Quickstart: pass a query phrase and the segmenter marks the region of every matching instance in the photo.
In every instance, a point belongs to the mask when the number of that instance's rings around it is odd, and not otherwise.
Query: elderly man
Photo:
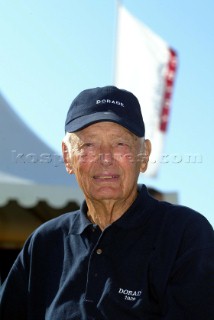
[[[11,270],[2,288],[0,315],[2,320],[36,320],[40,319],[57,320],[105,320],[163,319],[168,320],[214,320],[214,235],[212,227],[202,215],[186,207],[176,206],[154,199],[149,195],[145,186],[137,184],[139,173],[146,170],[151,148],[150,141],[146,140],[144,124],[138,100],[132,93],[110,86],[86,90],[80,93],[72,103],[67,115],[65,128],[66,134],[63,143],[63,153],[68,174],[74,174],[85,196],[85,200],[79,211],[63,215],[44,224],[31,235]]]

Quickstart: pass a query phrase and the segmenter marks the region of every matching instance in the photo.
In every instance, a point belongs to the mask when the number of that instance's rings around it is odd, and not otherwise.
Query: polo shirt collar
[[[145,185],[138,185],[138,196],[126,212],[117,220],[110,225],[125,229],[135,228],[141,225],[146,223],[150,216],[151,211],[156,207],[158,201],[154,199],[148,194],[147,189]],[[80,210],[75,213],[75,217],[71,224],[70,232],[68,233],[75,234],[79,234],[83,233],[86,228],[93,225],[87,217],[87,205],[85,200],[81,206]]]
[[[72,234],[79,234],[83,233],[84,230],[88,227],[93,225],[89,219],[88,220],[87,213],[87,208],[86,201],[84,200],[80,208],[81,209],[74,213],[74,219],[71,223],[71,225],[69,233]]]
[[[147,189],[145,185],[138,185],[138,196],[126,212],[117,220],[113,223],[116,226],[125,229],[129,229],[138,227],[142,225],[145,225],[148,220],[151,216],[151,212],[155,209],[158,203],[158,201],[151,197],[148,193]]]

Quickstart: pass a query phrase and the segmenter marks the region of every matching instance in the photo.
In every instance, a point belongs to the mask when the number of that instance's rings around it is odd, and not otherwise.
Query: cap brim
[[[75,132],[95,123],[100,122],[107,121],[114,122],[124,127],[135,134],[136,135],[140,137],[144,136],[144,132],[141,132],[135,128],[131,124],[126,122],[123,118],[119,117],[117,114],[110,112],[96,112],[96,113],[79,117],[73,120],[69,123],[65,125],[65,131],[68,132]]]

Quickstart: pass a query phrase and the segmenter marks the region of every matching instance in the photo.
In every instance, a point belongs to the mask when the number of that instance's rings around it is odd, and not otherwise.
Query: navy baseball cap
[[[140,106],[139,102],[135,95],[128,91],[123,89],[119,89],[114,86],[107,86],[103,87],[100,87],[84,90],[74,99],[68,111],[65,126],[65,132],[73,132],[78,131],[90,125],[98,122],[107,121],[114,122],[124,127],[139,137],[144,137],[145,133],[145,128]]]

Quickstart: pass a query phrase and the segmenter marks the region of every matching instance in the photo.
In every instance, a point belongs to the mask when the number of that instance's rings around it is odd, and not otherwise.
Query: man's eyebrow
[[[113,139],[126,138],[134,138],[136,140],[137,137],[131,132],[127,131],[129,130],[122,131],[120,129],[117,133],[113,132],[111,133],[110,131],[110,134]],[[97,139],[97,137],[98,137],[96,133],[89,133],[91,134],[83,135],[78,135],[78,138],[83,141],[84,138],[84,140],[91,139]]]
[[[84,136],[81,136],[79,137],[80,141],[84,141],[90,139],[97,139],[97,135],[93,134],[88,135],[88,134]]]

